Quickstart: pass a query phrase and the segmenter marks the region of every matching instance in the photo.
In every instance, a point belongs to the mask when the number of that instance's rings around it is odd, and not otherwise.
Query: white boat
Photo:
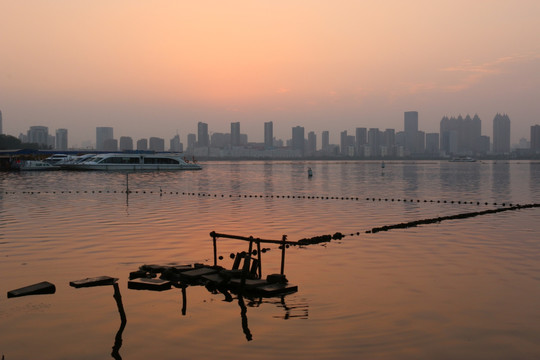
[[[75,157],[70,155],[64,154],[53,154],[53,155],[45,159],[44,161],[52,165],[60,165],[68,162],[74,159]]]
[[[60,166],[51,165],[51,164],[43,161],[33,160],[25,160],[16,165],[16,169],[20,171],[44,171],[59,170]]]
[[[64,164],[63,168],[71,170],[92,170],[115,171],[140,171],[163,170],[200,170],[203,168],[198,164],[184,159],[181,155],[173,153],[158,153],[150,154],[128,153],[107,153],[105,154],[99,154],[92,157],[81,162],[69,164]]]
[[[449,160],[451,162],[476,162],[476,159],[472,158],[468,156],[458,156],[460,157],[455,157]]]

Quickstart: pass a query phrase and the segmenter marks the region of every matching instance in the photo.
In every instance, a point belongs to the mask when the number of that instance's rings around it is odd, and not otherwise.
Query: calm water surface
[[[430,162],[389,162],[383,170],[378,162],[207,162],[201,172],[111,173],[86,172],[0,173],[0,353],[7,359],[109,359],[116,341],[117,359],[199,359],[203,358],[358,359],[527,359],[540,358],[540,244],[538,240],[540,209],[525,209],[373,234],[365,233],[372,227],[488,209],[515,204],[540,203],[540,162],[496,162],[466,163]],[[211,231],[270,239],[287,235],[289,240],[341,232],[347,237],[327,244],[288,248],[285,271],[290,282],[298,286],[298,292],[279,298],[225,301],[223,294],[213,294],[203,287],[187,287],[185,305],[179,288],[161,292],[128,290],[128,274],[144,264],[212,263]],[[68,286],[70,281],[102,275],[118,277],[127,323],[123,329],[111,286],[77,289]],[[7,291],[46,280],[56,285],[56,294],[7,299]],[[223,266],[231,267],[230,252],[245,250],[245,244],[229,240],[218,243]],[[274,247],[263,257],[263,275],[279,272],[280,251]],[[307,167],[312,167],[315,176],[307,178]],[[126,179],[132,194],[126,196]]]

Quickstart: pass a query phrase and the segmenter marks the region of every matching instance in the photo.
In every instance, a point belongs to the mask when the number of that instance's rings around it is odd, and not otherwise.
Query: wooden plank
[[[257,287],[256,291],[262,295],[267,296],[274,296],[298,291],[298,287],[295,285],[283,284],[275,283],[273,284],[269,284]]]
[[[247,289],[251,289],[268,284],[266,280],[258,279],[245,279],[245,282],[244,287]],[[241,279],[231,279],[230,282],[231,286],[238,288],[241,286]]]
[[[108,285],[112,285],[119,279],[107,276],[100,276],[98,277],[89,278],[73,281],[70,282],[69,285],[76,288],[86,287],[103,286]]]
[[[181,274],[182,277],[188,280],[196,280],[200,278],[204,275],[208,275],[211,274],[216,273],[216,270],[211,268],[206,267],[203,267],[183,272]]]
[[[227,280],[226,278],[218,273],[213,273],[211,274],[202,275],[201,277],[202,279],[208,281],[212,283],[220,284],[226,282]]]
[[[145,290],[159,291],[168,290],[171,288],[171,281],[164,280],[157,278],[136,278],[138,279],[128,280],[128,289]]]
[[[9,291],[7,294],[8,298],[24,296],[30,295],[49,294],[54,294],[56,289],[54,284],[44,281],[39,283]]]

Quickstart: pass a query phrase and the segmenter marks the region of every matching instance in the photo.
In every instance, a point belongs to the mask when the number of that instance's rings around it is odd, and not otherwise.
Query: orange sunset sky
[[[130,136],[135,140],[156,135],[168,141],[177,131],[185,145],[187,133],[196,133],[198,121],[208,122],[210,132],[230,132],[230,122],[241,121],[241,133],[248,133],[250,141],[263,141],[263,122],[274,121],[274,136],[285,140],[291,138],[291,127],[300,125],[320,136],[321,131],[329,129],[332,143],[339,143],[339,132],[364,127],[403,129],[403,111],[419,111],[419,129],[428,132],[438,132],[441,117],[478,113],[482,121],[482,134],[492,136],[492,120],[496,113],[508,113],[512,122],[512,143],[529,136],[531,125],[540,124],[540,0],[405,0],[358,1],[346,0],[230,1],[66,0],[0,0],[0,108],[2,112],[4,133],[17,136],[33,125],[48,126],[51,134],[58,128],[68,128],[70,146],[95,140],[95,126],[113,126],[115,137]]]

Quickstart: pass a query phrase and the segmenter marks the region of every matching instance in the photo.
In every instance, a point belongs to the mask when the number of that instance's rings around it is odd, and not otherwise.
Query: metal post
[[[284,275],[285,254],[286,243],[287,235],[283,235],[282,238],[282,243],[281,245],[282,249],[281,266],[281,275]]]
[[[211,234],[213,238],[213,243],[214,261],[214,266],[217,266],[217,245],[216,236],[214,232],[211,233]]]
[[[250,237],[249,248],[249,250],[244,260],[244,264],[242,272],[241,283],[241,291],[243,290],[245,283],[246,277],[248,273],[250,268],[250,264],[251,254],[253,247],[253,237]]]
[[[257,247],[258,259],[258,263],[259,279],[263,278],[262,277],[262,267],[261,254],[260,241],[257,241]]]

